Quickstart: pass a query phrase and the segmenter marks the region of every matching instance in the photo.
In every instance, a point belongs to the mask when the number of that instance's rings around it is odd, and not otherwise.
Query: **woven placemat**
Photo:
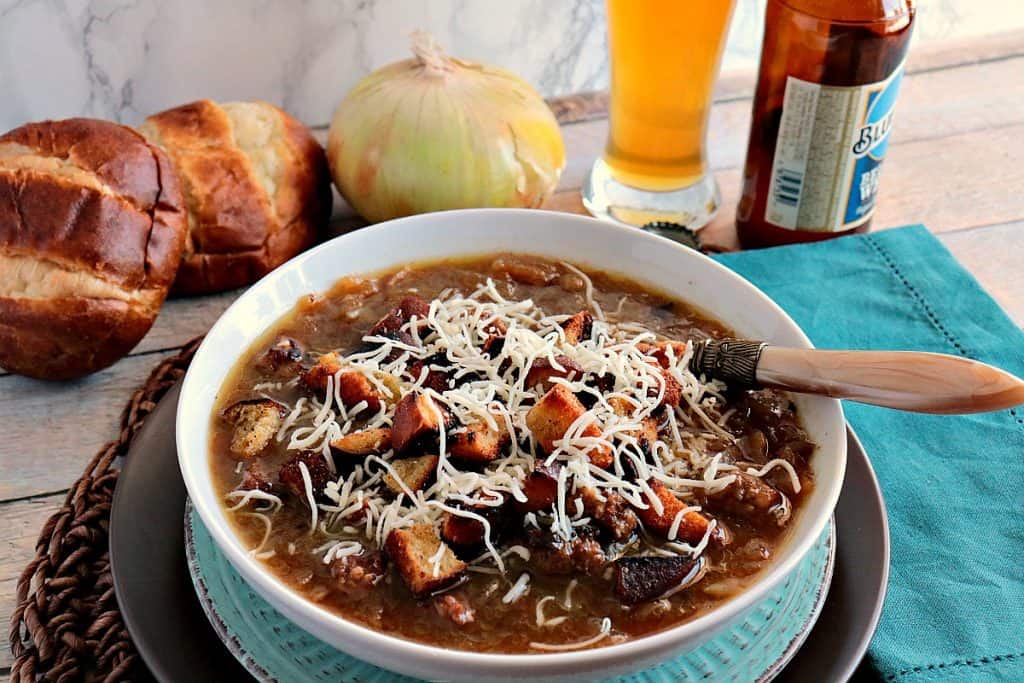
[[[119,474],[118,459],[125,456],[136,434],[164,394],[183,376],[202,337],[187,343],[178,354],[162,361],[133,395],[122,412],[118,437],[103,447],[88,464],[82,476],[72,486],[61,508],[46,521],[36,543],[34,558],[23,571],[16,586],[16,608],[10,619],[9,641],[15,661],[11,671],[11,682],[96,680],[111,682],[129,680],[139,658],[118,609],[109,562],[109,521],[114,491]]]

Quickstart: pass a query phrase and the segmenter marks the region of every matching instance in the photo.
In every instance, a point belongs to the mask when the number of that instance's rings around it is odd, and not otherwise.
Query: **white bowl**
[[[214,490],[208,465],[211,417],[220,387],[242,352],[307,294],[325,291],[342,276],[376,271],[406,263],[463,255],[516,251],[563,259],[621,274],[690,302],[747,337],[800,347],[812,346],[797,325],[769,298],[745,280],[705,256],[660,237],[586,217],[544,211],[481,209],[426,214],[382,223],[339,237],[292,259],[249,289],[217,321],[196,353],[184,381],[177,412],[176,434],[180,467],[192,501],[213,538],[237,570],[269,603],[311,634],[353,656],[394,671],[421,678],[460,681],[601,679],[638,671],[697,647],[762,599],[797,566],[823,530],[837,502],[845,469],[846,444],[843,414],[838,400],[798,395],[795,399],[810,437],[820,446],[811,462],[817,483],[774,563],[749,589],[706,614],[666,631],[616,645],[576,652],[506,655],[457,651],[421,644],[380,633],[333,614],[291,591],[248,553],[235,535]]]

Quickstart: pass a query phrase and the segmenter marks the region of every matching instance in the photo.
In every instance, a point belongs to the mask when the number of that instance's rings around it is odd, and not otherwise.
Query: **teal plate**
[[[190,503],[186,503],[185,538],[189,570],[203,610],[226,647],[258,681],[300,683],[316,681],[364,683],[414,680],[360,661],[320,641],[284,617],[253,590],[222,554]],[[813,627],[824,603],[832,577],[835,554],[835,536],[831,520],[825,531],[791,575],[763,601],[721,635],[690,652],[648,670],[618,680],[636,683],[686,682],[704,680],[743,682],[772,680],[797,651]]]

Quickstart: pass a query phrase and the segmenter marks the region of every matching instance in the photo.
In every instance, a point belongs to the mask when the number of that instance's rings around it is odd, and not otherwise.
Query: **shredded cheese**
[[[506,594],[502,598],[502,603],[507,604],[511,604],[519,600],[527,592],[530,575],[524,571],[519,577]]]
[[[658,336],[638,323],[616,322],[627,307],[625,297],[607,317],[594,295],[593,281],[571,263],[562,265],[584,281],[583,299],[595,318],[591,337],[569,345],[562,326],[569,315],[548,315],[530,299],[517,301],[507,298],[490,278],[467,294],[451,288],[431,302],[426,318],[414,318],[402,327],[405,341],[389,336],[364,336],[368,349],[337,355],[342,368],[327,378],[323,395],[297,398],[274,437],[289,451],[313,450],[322,454],[335,474],[330,442],[351,432],[392,426],[394,403],[412,391],[428,396],[434,417],[441,423],[446,412],[458,426],[452,435],[477,424],[510,435],[508,454],[480,468],[463,470],[449,458],[450,434],[439,430],[435,482],[424,490],[413,490],[395,473],[392,451],[367,456],[348,474],[328,483],[318,503],[306,464],[298,463],[310,516],[309,531],[325,541],[311,551],[325,562],[360,553],[368,546],[382,547],[392,531],[421,523],[438,524],[445,513],[476,520],[483,526],[483,554],[468,564],[468,571],[505,576],[532,555],[523,545],[499,550],[489,521],[478,508],[502,505],[506,499],[527,502],[521,483],[540,461],[559,466],[552,508],[524,515],[524,525],[569,540],[591,520],[578,493],[583,487],[595,491],[601,500],[614,491],[633,506],[662,513],[665,507],[648,482],[659,481],[685,501],[700,489],[712,494],[734,483],[737,467],[722,461],[721,444],[735,441],[725,426],[731,414],[722,398],[723,383],[696,377],[689,369],[692,343],[679,353],[673,344],[664,345],[667,368],[653,359],[646,345],[658,342]],[[554,370],[581,367],[584,375],[550,380],[592,400],[546,455],[541,453],[526,422],[526,416],[545,392],[545,386],[528,386],[526,379],[535,362],[545,360]],[[278,496],[258,491],[231,491],[226,498],[232,511],[259,504],[243,514],[258,515],[267,529],[262,542],[252,552],[263,553],[274,523],[270,516],[283,505]],[[652,554],[701,556],[716,525],[713,520],[701,541],[693,546],[676,539],[685,513],[701,509],[691,504],[673,518],[667,542],[643,539]],[[361,374],[384,399],[373,413],[365,401],[346,408],[341,395],[341,374],[350,372]],[[597,636],[569,645],[530,644],[533,649],[558,651],[587,647],[608,636],[612,623],[606,617]],[[788,471],[796,493],[801,486],[792,464],[778,458],[746,473],[760,478],[778,466]],[[508,605],[528,594],[530,575],[522,572],[501,599]],[[536,603],[537,626],[556,626],[568,616],[545,617],[544,606],[554,598],[548,595]],[[671,381],[678,386],[682,398],[679,407],[657,413]],[[425,385],[432,370],[445,372],[453,379],[440,391]],[[606,470],[589,460],[597,448],[610,448],[614,459]],[[504,329],[504,342],[494,354],[482,350],[495,329]],[[659,439],[652,444],[641,438],[652,416],[658,418]],[[429,559],[434,577],[438,576],[446,545],[442,544]],[[261,383],[258,388],[272,393],[294,386],[295,381]],[[773,513],[782,524],[791,512],[786,496]],[[384,486],[385,474],[397,480],[402,493],[393,497]],[[570,612],[576,578],[568,584],[561,607]],[[611,386],[596,391],[589,378],[610,378]]]
[[[552,644],[536,642],[530,642],[529,647],[533,649],[556,652],[561,651],[570,651],[585,648],[594,645],[607,637],[611,631],[611,619],[605,616],[601,622],[600,628],[598,634],[588,639],[574,643],[560,644]]]

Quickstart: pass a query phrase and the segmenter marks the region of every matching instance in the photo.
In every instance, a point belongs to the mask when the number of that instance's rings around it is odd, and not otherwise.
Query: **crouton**
[[[351,409],[365,401],[367,406],[364,410],[367,414],[373,414],[379,411],[382,404],[383,396],[364,375],[356,372],[344,372],[338,376],[338,394],[345,407]]]
[[[582,311],[561,323],[564,331],[566,343],[574,345],[591,337],[593,326],[593,318],[592,314],[586,311]]]
[[[538,462],[521,483],[521,489],[528,500],[524,501],[516,501],[516,508],[523,512],[533,512],[551,509],[557,497],[559,473],[562,467],[558,462],[548,466]],[[569,484],[567,480],[567,489]]]
[[[641,419],[641,425],[639,429],[625,432],[625,434],[633,436],[637,441],[642,452],[647,455],[651,454],[653,445],[658,439],[658,420],[649,415]],[[635,409],[634,405],[620,396],[613,396],[608,399],[608,403],[617,415],[624,416],[633,416]]]
[[[443,540],[453,546],[473,547],[483,543],[485,532],[483,524],[475,519],[446,512],[442,519],[440,536]]]
[[[424,359],[414,359],[409,363],[408,370],[414,381],[418,381],[425,369],[427,374],[421,386],[441,393],[454,387],[450,370],[437,368],[449,368],[452,364],[444,353],[438,353]]]
[[[657,342],[653,344],[641,343],[637,347],[640,351],[650,356],[656,360],[663,369],[678,364],[686,352],[688,344],[684,342],[669,340]]]
[[[682,557],[645,557],[622,557],[614,562],[614,594],[624,605],[632,605],[657,599],[669,593],[674,592],[694,582],[700,571],[698,566],[700,560]]]
[[[375,428],[350,433],[330,442],[331,448],[341,453],[358,456],[379,455],[385,452],[391,448],[391,428]]]
[[[528,413],[526,419],[527,424],[537,442],[545,452],[550,453],[555,449],[554,442],[564,437],[567,430],[586,410],[577,397],[564,385],[555,385],[546,393]],[[610,443],[604,442],[588,448],[588,456],[591,462],[600,467],[605,468],[611,465],[613,460],[613,453]],[[589,437],[601,437],[601,430],[595,423],[589,423],[580,436]]]
[[[484,543],[485,531],[483,523],[474,518],[454,514],[446,511],[442,519],[440,533],[443,540],[451,545],[463,548],[472,548]],[[490,526],[492,541],[496,541],[507,511],[505,504],[495,506],[479,505],[468,506],[458,502],[455,507],[467,510],[487,520]]]
[[[386,557],[381,551],[363,551],[363,553],[334,558],[329,565],[329,572],[333,580],[334,587],[348,599],[360,599],[366,597],[379,582],[384,578],[387,567]]]
[[[334,376],[342,367],[342,356],[335,351],[319,356],[316,363],[302,374],[301,381],[306,387],[317,394],[324,395],[326,391],[328,378]]]
[[[368,336],[377,336],[390,337],[398,333],[403,326],[414,318],[422,320],[426,319],[429,313],[430,305],[427,301],[417,296],[408,296],[401,300],[397,306],[390,311],[370,329]]]
[[[420,457],[391,461],[391,466],[395,474],[389,472],[383,476],[384,484],[396,495],[402,494],[404,490],[398,479],[412,492],[425,488],[428,483],[435,473],[440,458],[436,455],[425,455]]]
[[[499,356],[504,346],[507,329],[503,322],[499,320],[494,320],[484,328],[484,332],[488,335],[484,341],[481,348],[484,354],[493,359]]]
[[[503,321],[497,318],[487,322],[482,331],[490,336],[504,336],[507,332],[507,328]]]
[[[658,407],[666,406],[673,408],[679,405],[682,398],[682,387],[676,379],[666,370],[661,370],[660,374],[664,383],[664,392]],[[660,387],[654,387],[649,390],[649,395],[653,397],[657,396],[660,391]]]
[[[543,391],[548,391],[554,384],[551,379],[561,378],[571,381],[582,378],[584,374],[583,368],[578,363],[563,355],[559,355],[555,357],[556,364],[547,358],[539,358],[534,360],[526,376],[525,387],[531,388],[541,385]]]
[[[413,392],[405,395],[398,403],[394,412],[392,428],[392,444],[396,452],[401,452],[412,446],[421,445],[424,441],[436,437],[449,419],[448,414],[444,407],[436,403],[427,395]]]
[[[328,482],[333,479],[333,474],[323,454],[315,451],[302,451],[283,464],[279,470],[278,477],[283,487],[303,503],[308,505],[308,499],[305,482],[300,463],[304,465],[309,475],[312,492],[316,500],[320,502],[330,502],[324,495],[324,491]]]
[[[491,334],[484,342],[482,346],[482,350],[489,358],[494,359],[500,355],[504,347],[505,341],[505,335]]]
[[[484,463],[492,461],[496,459],[510,439],[508,432],[502,429],[492,429],[483,423],[475,423],[452,433],[448,435],[447,446],[449,452],[452,457],[471,462]]]
[[[440,538],[432,525],[421,523],[408,528],[393,529],[388,535],[385,544],[385,550],[413,595],[418,598],[424,598],[458,582],[465,576],[466,566]],[[440,560],[436,563],[431,560],[441,551]]]
[[[615,541],[624,541],[630,538],[635,531],[638,524],[638,518],[626,500],[619,494],[613,491],[607,491],[602,495],[595,489],[591,487],[585,487],[579,490],[578,495],[582,502],[585,513],[589,517]]]
[[[286,406],[270,399],[255,399],[240,401],[223,410],[222,417],[234,427],[229,449],[233,455],[241,459],[249,459],[259,456],[268,446],[278,431],[287,412]]]
[[[343,367],[343,358],[336,352],[330,352],[319,357],[318,362],[304,372],[301,378],[303,383],[307,388],[321,396],[326,394],[329,377],[337,377],[337,394],[346,408],[350,409],[364,401],[368,404],[364,410],[369,414],[379,411],[385,397],[363,374],[353,371],[339,372]]]
[[[671,491],[657,480],[652,479],[647,482],[654,494],[661,503],[662,509],[660,513],[656,511],[653,503],[649,500],[645,501],[649,506],[645,509],[637,508],[635,512],[647,530],[667,538],[675,519],[687,506],[673,495]],[[691,544],[699,543],[707,531],[710,521],[707,517],[697,511],[692,510],[684,513],[677,530],[676,538]]]
[[[729,473],[735,477],[733,482],[719,491],[705,496],[705,505],[709,510],[725,512],[745,520],[756,526],[782,526],[789,520],[790,508],[788,501],[782,493],[763,480],[748,473],[737,470]]]

